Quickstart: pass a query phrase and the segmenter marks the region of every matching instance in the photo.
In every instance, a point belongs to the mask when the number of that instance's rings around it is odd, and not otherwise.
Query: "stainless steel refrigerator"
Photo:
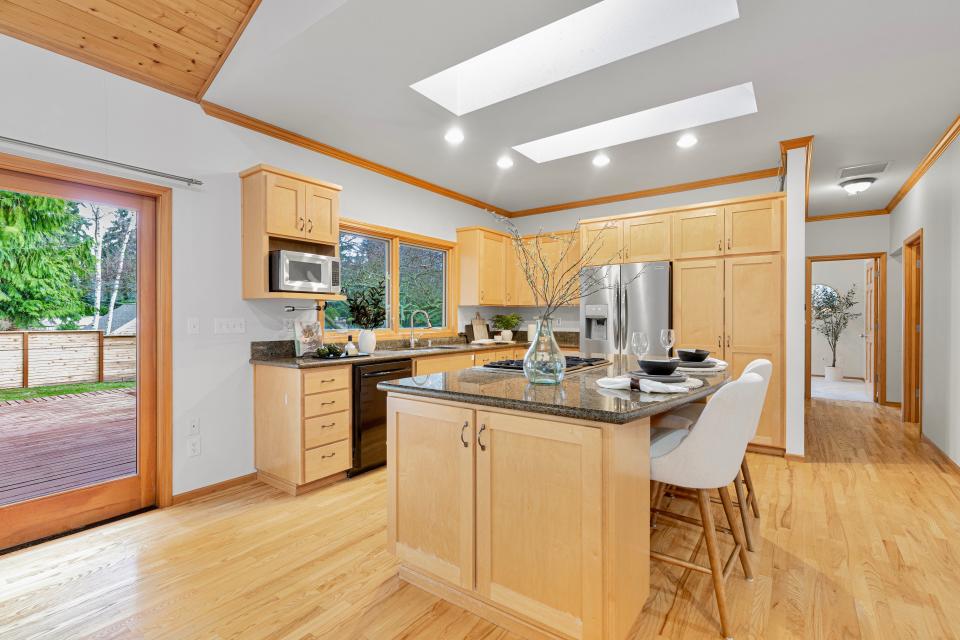
[[[629,343],[632,331],[646,332],[649,342],[648,353],[665,355],[666,351],[660,344],[660,330],[672,328],[671,277],[671,262],[649,262],[589,267],[582,270],[580,276],[582,298],[580,302],[580,352],[585,357],[607,357],[617,355],[629,355]]]

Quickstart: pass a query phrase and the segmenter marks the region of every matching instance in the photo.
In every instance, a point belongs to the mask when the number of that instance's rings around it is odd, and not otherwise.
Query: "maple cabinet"
[[[675,261],[673,271],[673,327],[675,331],[676,348],[689,348],[709,350],[715,354],[723,351],[724,319],[724,259]]]
[[[457,240],[460,280],[460,305],[505,305],[507,262],[508,251],[512,251],[510,236],[479,227],[457,229]]]
[[[623,249],[622,222],[618,220],[581,223],[579,226],[580,240],[580,251],[590,256],[584,266],[622,262]]]
[[[724,207],[725,242],[724,251],[726,255],[775,252],[781,250],[782,217],[783,199],[769,199],[729,205]]]
[[[625,262],[649,262],[670,260],[672,256],[673,214],[667,214],[646,215],[625,219],[623,223],[623,234],[625,250]]]
[[[674,259],[713,257],[723,255],[724,220],[722,207],[709,207],[709,208],[680,211],[673,215],[673,255]]]

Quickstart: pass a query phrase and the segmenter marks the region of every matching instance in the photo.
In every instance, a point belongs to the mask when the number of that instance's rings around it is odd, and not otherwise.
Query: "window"
[[[390,242],[382,238],[341,230],[340,237],[341,281],[342,293],[350,299],[359,299],[365,301],[364,307],[367,318],[355,318],[348,303],[344,301],[334,301],[327,304],[325,311],[325,325],[327,329],[343,330],[365,328],[389,328],[391,315],[389,307],[390,275]],[[365,320],[371,318],[375,319],[382,315],[382,320],[369,327],[361,327]]]
[[[400,242],[399,255],[399,296],[400,328],[411,328],[411,317],[414,311],[421,310],[428,314],[431,327],[446,327],[446,251],[428,248]],[[422,327],[426,325],[422,314],[417,314],[415,326]]]
[[[329,302],[326,306],[325,327],[330,330],[341,332],[341,336],[371,324],[371,315],[379,334],[385,337],[406,337],[414,311],[421,310],[428,314],[431,335],[453,335],[456,331],[449,324],[455,313],[456,300],[451,298],[449,270],[455,243],[362,223],[341,219],[340,249],[342,294],[349,300]],[[428,327],[424,314],[417,314],[413,325],[419,329]],[[356,317],[359,313],[368,317]]]

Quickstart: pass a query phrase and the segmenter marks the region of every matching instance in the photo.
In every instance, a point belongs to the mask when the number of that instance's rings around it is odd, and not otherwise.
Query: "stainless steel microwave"
[[[340,283],[340,258],[285,250],[275,250],[270,252],[270,291],[279,291],[338,294],[341,290]]]

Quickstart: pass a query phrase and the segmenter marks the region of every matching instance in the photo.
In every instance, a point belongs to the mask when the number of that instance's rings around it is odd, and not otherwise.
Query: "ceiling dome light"
[[[697,144],[698,140],[693,134],[689,133],[685,133],[677,140],[676,145],[681,148],[688,148],[692,147]]]
[[[464,139],[464,134],[462,130],[458,127],[451,127],[445,134],[444,139],[449,143],[453,145],[457,145],[461,143]]]
[[[868,189],[877,179],[873,177],[859,177],[840,182],[839,184],[849,195],[854,196]]]
[[[504,155],[499,158],[496,163],[500,169],[507,169],[511,168],[514,164],[514,162],[510,156]]]
[[[597,167],[606,167],[610,162],[610,157],[603,153],[599,153],[592,158],[592,164]]]

